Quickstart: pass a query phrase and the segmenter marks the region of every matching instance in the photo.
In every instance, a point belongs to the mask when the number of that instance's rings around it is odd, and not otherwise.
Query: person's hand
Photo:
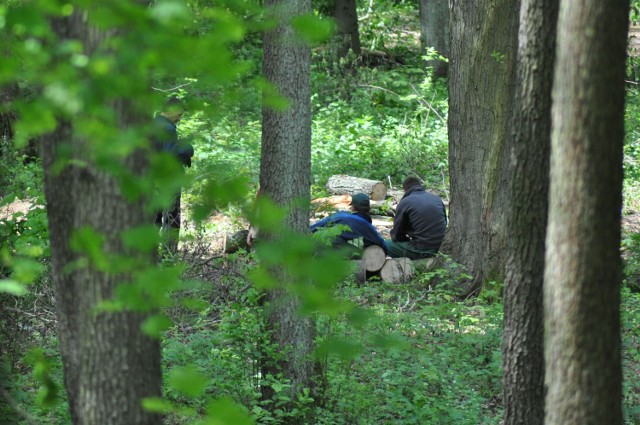
[[[250,247],[253,245],[255,239],[257,238],[258,234],[258,229],[255,227],[251,226],[249,229],[246,240],[247,245]]]

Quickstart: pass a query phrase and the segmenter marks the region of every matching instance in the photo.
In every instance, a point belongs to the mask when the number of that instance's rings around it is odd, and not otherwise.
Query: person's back
[[[390,233],[393,243],[388,243],[390,255],[394,257],[407,256],[411,258],[424,258],[434,255],[439,249],[446,231],[447,220],[445,207],[441,199],[437,196],[426,191],[417,178],[411,177],[406,179],[403,185],[405,193],[398,205],[393,228]]]

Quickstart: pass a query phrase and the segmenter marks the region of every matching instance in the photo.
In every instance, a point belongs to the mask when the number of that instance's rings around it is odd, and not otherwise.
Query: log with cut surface
[[[412,260],[404,257],[402,258],[390,258],[386,260],[380,272],[381,279],[386,282],[401,283],[408,281],[414,276],[414,269]]]
[[[376,272],[380,270],[383,266],[385,262],[386,258],[386,254],[382,248],[376,245],[365,247],[362,258],[364,262],[366,270],[370,272]]]
[[[387,194],[387,187],[383,182],[375,180],[344,175],[334,175],[329,178],[326,186],[330,193],[337,195],[352,195],[356,193],[367,193],[373,201],[378,201],[384,200]]]

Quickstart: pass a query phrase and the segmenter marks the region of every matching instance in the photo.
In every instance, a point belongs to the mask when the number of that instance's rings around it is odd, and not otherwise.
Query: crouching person
[[[359,193],[352,196],[350,207],[351,212],[343,211],[339,211],[317,222],[311,226],[311,232],[315,232],[322,228],[333,227],[331,226],[342,225],[347,228],[334,238],[332,242],[332,246],[337,249],[344,251],[347,258],[361,258],[363,248],[372,245],[380,246],[387,254],[387,246],[384,240],[373,226],[371,218],[369,214],[370,210],[370,199],[368,195],[363,193]],[[360,238],[362,238],[363,247],[358,246],[352,243]]]

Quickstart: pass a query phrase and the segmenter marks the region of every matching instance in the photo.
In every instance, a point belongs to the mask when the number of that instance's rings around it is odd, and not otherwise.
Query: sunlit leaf
[[[16,296],[21,296],[27,293],[25,285],[17,281],[9,279],[0,280],[0,293],[5,293]]]

